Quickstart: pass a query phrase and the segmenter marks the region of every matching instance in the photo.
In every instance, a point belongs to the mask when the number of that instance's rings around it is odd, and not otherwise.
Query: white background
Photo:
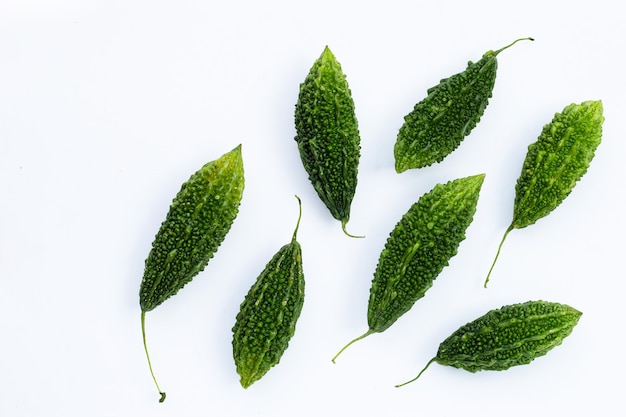
[[[0,416],[264,416],[427,415],[431,416],[624,415],[624,255],[625,107],[624,58],[626,34],[620,2],[613,1],[328,1],[156,1],[0,0]],[[161,405],[149,374],[141,340],[138,289],[150,243],[182,182],[201,166],[242,143],[247,183],[238,218],[213,260],[193,282],[147,316],[148,341],[156,374],[169,399]],[[458,253],[425,296],[389,330],[356,343],[333,365],[330,359],[346,342],[367,330],[366,313],[371,278],[386,237],[409,206],[437,183],[476,173],[486,173],[477,212]],[[299,84],[327,44],[343,66],[353,93],[362,140],[359,182],[348,229],[367,238],[350,240],[318,199],[302,167],[294,140],[293,113]],[[565,202],[546,219],[509,235],[487,290],[481,286],[511,215],[514,187],[527,148],[553,116],[569,103],[602,98],[606,116],[603,139],[589,170]],[[585,313],[565,343],[531,364],[501,372],[470,373],[433,364],[417,382],[399,389],[393,386],[415,376],[451,332],[491,309],[535,298],[566,303]],[[280,364],[247,391],[240,387],[232,359],[231,330],[240,302],[270,257],[290,239],[297,217],[296,193],[303,199],[303,216],[299,234],[304,253],[307,298],[293,339]],[[537,41],[519,43],[501,54],[494,95],[479,125],[454,153],[437,166],[395,174],[392,148],[403,117],[440,79],[464,70],[467,62],[527,35]]]

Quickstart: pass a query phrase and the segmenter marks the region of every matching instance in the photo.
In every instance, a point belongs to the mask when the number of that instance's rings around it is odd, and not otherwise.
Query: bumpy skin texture
[[[432,285],[434,280],[457,252],[460,242],[465,239],[466,230],[472,222],[484,177],[484,173],[436,185],[432,191],[423,195],[406,213],[392,231],[380,256],[371,287],[368,308],[368,324],[371,332],[382,332],[392,325],[397,319],[410,309],[413,305]]]
[[[259,276],[242,303],[233,328],[233,355],[241,385],[246,388],[263,377],[272,367],[278,364],[290,341],[295,332],[295,327],[303,306],[305,284],[302,265],[302,253],[300,244],[296,240],[296,231],[289,244],[283,246],[273,257]]]
[[[561,344],[564,338],[570,334],[582,315],[580,311],[566,305],[542,301],[530,301],[525,303],[506,306],[492,311],[458,329],[440,345],[435,361],[441,364],[463,369],[473,373],[482,370],[505,370],[513,366],[528,364],[536,358],[544,355],[553,348]]]
[[[354,104],[346,78],[339,63],[327,46],[313,65],[304,81],[301,85],[295,111],[296,140],[303,165],[315,190],[334,218],[342,222],[343,229],[350,218],[350,210],[357,184],[357,174],[360,155],[360,138]]]
[[[603,118],[603,107],[601,101],[587,101],[580,104],[570,104],[560,113],[556,113],[551,123],[545,125],[537,141],[529,146],[520,177],[517,181],[512,228],[521,228],[531,225],[541,218],[546,216],[559,205],[571,192],[575,185],[586,172],[601,141]]]
[[[414,109],[404,118],[404,123],[400,129],[394,146],[395,168],[398,173],[411,169],[424,167],[441,161],[459,146],[462,141],[478,123],[486,108],[494,87],[497,70],[497,54],[513,44],[496,51],[487,51],[476,64],[470,61],[465,71],[441,80],[439,84],[429,89],[427,97],[415,105]]]
[[[237,215],[244,188],[244,174],[240,145],[216,160],[208,163],[195,173],[183,185],[171,204],[169,211],[153,242],[151,250],[145,262],[145,270],[140,289],[140,305],[143,312],[150,311],[175,294],[197,274],[204,269],[224,239]]]

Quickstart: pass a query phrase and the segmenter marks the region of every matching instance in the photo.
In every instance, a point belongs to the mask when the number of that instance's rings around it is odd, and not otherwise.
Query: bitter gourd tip
[[[354,343],[376,332],[370,328],[367,332],[352,340],[348,343],[333,357],[331,361],[336,364],[336,359],[350,346]]]
[[[164,402],[166,397],[166,393],[161,390],[154,374],[148,350],[146,341],[145,324],[145,315],[146,311],[141,311],[141,319],[142,335],[144,348],[148,362],[150,372],[157,389],[160,395],[159,403]]]
[[[496,255],[488,272],[486,279],[484,283],[484,288],[486,288],[490,278],[490,276],[498,258],[502,247],[505,240],[509,233],[514,229],[514,225],[512,223],[507,229],[504,234],[499,245],[497,250]]]
[[[395,169],[398,174],[399,174],[407,170],[409,167],[401,161],[399,157],[397,157],[395,163]]]
[[[436,356],[435,358],[432,358],[426,365],[418,374],[416,377],[406,382],[396,385],[394,386],[397,388],[401,387],[413,382],[419,378],[422,374],[431,364],[437,360]]]
[[[323,50],[319,58],[319,61],[321,65],[335,65],[337,64],[337,60],[335,56],[331,50],[330,49],[328,45],[326,45]]]

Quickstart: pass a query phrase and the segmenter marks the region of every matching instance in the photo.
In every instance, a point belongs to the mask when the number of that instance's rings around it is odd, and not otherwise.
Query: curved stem
[[[370,329],[367,332],[351,341],[346,345],[331,359],[334,364],[337,358],[337,357],[341,355],[346,349],[354,343],[376,332]]]
[[[146,312],[142,310],[141,317],[141,321],[142,333],[144,348],[148,362],[149,367],[151,375],[159,393],[161,397],[160,397],[159,401],[160,403],[164,402],[166,397],[166,393],[162,391],[159,386],[153,371],[151,362],[147,347],[146,339],[145,326],[145,314]]]
[[[498,249],[494,260],[490,268],[485,281],[484,284],[484,288],[486,288],[489,281],[490,276],[497,260],[504,242],[507,236],[514,227],[512,223],[507,229],[505,232],[503,237],[498,247]]]
[[[396,388],[401,387],[417,380],[425,370],[429,367],[432,362],[436,361],[437,358],[435,357],[436,358],[432,358],[426,365],[419,373],[416,377],[408,381],[401,384],[399,384],[395,386]]]
[[[504,50],[507,49],[512,46],[518,42],[523,40],[527,40],[534,41],[534,38],[530,37],[525,37],[527,38],[520,38],[505,46],[499,49],[494,52],[494,56],[497,55]]]
[[[295,195],[296,199],[298,200],[299,208],[299,216],[297,222],[296,227],[293,234],[292,241],[293,242],[297,241],[296,240],[296,238],[299,227],[302,214],[302,205],[300,197],[297,195]]]
[[[343,232],[348,236],[354,238],[363,238],[366,236],[359,236],[348,233],[346,227],[348,220],[342,220],[341,223]]]

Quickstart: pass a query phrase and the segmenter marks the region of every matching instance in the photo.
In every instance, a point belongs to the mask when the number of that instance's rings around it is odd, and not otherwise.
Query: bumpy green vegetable
[[[472,222],[485,174],[480,174],[436,185],[432,190],[421,197],[406,213],[392,231],[380,256],[371,286],[367,317],[369,330],[349,343],[333,358],[333,362],[351,344],[371,334],[384,331],[413,306],[416,301],[424,296],[425,292],[432,286],[434,280],[457,252],[460,242],[464,240],[466,230]]]
[[[360,155],[360,138],[354,104],[346,78],[339,63],[329,48],[325,47],[323,52],[313,65],[304,81],[301,85],[295,111],[296,140],[303,165],[315,190],[334,218],[341,222],[344,233],[353,237],[345,229],[350,217],[350,211],[357,184],[357,174]]]
[[[394,149],[395,168],[398,173],[414,168],[421,168],[441,161],[459,146],[462,141],[478,123],[491,97],[495,82],[497,69],[497,54],[521,40],[533,40],[531,37],[517,40],[511,44],[496,51],[487,51],[477,63],[469,62],[465,71],[441,80],[439,84],[429,89],[427,97],[415,105],[414,109],[404,118],[404,123],[399,131]]]
[[[581,316],[581,312],[567,305],[542,301],[529,301],[529,302],[507,306],[489,312],[483,316],[461,327],[440,344],[437,354],[415,378],[398,386],[405,385],[416,380],[428,367],[433,362],[466,370],[473,373],[482,370],[505,370],[514,366],[528,364],[536,358],[544,355],[553,348],[561,344],[564,338],[569,335]]]
[[[561,113],[556,113],[551,123],[545,125],[537,141],[529,146],[520,176],[517,180],[512,222],[505,232],[484,284],[486,286],[505,239],[512,230],[526,227],[552,212],[569,195],[576,184],[587,171],[596,150],[601,142],[603,118],[603,103],[599,100],[567,105]]]
[[[153,242],[151,250],[145,262],[145,269],[140,288],[141,321],[144,346],[152,376],[161,396],[160,402],[165,401],[165,393],[161,391],[155,378],[146,345],[145,328],[145,314],[156,307],[175,294],[206,266],[224,239],[237,215],[244,187],[244,174],[240,145],[219,158],[206,164],[185,182],[173,200],[168,213]]]
[[[301,205],[299,197],[300,213],[291,242],[283,246],[272,258],[249,291],[241,305],[233,330],[233,355],[241,385],[247,388],[266,374],[274,366],[278,364],[290,341],[295,332],[295,327],[303,306],[305,282],[303,272],[301,247],[296,238],[301,216]]]

